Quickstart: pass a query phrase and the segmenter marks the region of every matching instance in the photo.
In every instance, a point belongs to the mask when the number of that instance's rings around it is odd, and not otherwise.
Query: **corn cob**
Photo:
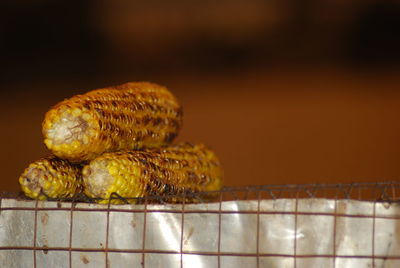
[[[46,113],[42,126],[45,144],[56,156],[75,162],[90,160],[105,152],[159,147],[169,144],[177,135],[182,123],[182,109],[176,99],[166,88],[153,83],[141,82],[133,82],[117,86],[94,90],[82,95],[78,95],[59,103]]]
[[[67,161],[52,156],[50,157],[43,158],[29,165],[22,174],[19,179],[22,190],[28,197],[41,200],[45,200],[47,197],[54,198],[66,198],[73,197],[83,191],[81,168],[81,166],[76,164],[72,164]]]
[[[178,144],[178,145],[157,149],[149,149],[141,151],[127,151],[123,152],[107,153],[91,161],[83,170],[83,178],[85,189],[85,193],[88,197],[105,199],[98,202],[107,203],[112,193],[115,193],[123,197],[132,198],[148,196],[185,195],[190,195],[197,192],[212,191],[221,189],[222,185],[222,170],[218,159],[214,153],[203,145]],[[177,197],[171,197],[166,201],[173,202],[182,202],[184,199]],[[111,203],[122,203],[120,199],[112,199]],[[128,202],[135,203],[135,199],[128,199]],[[186,202],[190,202],[190,198],[186,198]]]

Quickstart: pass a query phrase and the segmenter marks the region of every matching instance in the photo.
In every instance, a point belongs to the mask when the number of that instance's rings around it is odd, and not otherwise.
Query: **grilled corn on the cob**
[[[218,159],[212,151],[201,144],[195,146],[188,144],[179,144],[179,145],[156,149],[149,149],[142,151],[131,151],[108,153],[98,157],[90,162],[83,170],[83,178],[86,195],[93,198],[109,199],[111,194],[115,193],[123,197],[129,198],[134,197],[143,197],[147,195],[159,195],[157,196],[192,194],[198,192],[219,190],[222,186],[222,170]],[[172,202],[180,202],[184,199],[177,197],[172,197],[166,200]],[[121,200],[113,199],[110,203],[121,203]],[[101,203],[106,203],[110,201],[102,199]],[[128,199],[129,202],[134,203],[134,199]],[[191,198],[185,198],[187,202]]]
[[[117,86],[94,90],[82,95],[78,95],[59,103],[46,113],[42,126],[45,144],[56,156],[75,162],[90,160],[103,153],[116,151],[158,147],[168,145],[177,135],[182,123],[182,109],[175,97],[164,87],[149,82],[133,82]]]
[[[44,200],[48,197],[53,198],[66,198],[73,197],[83,191],[81,170],[81,166],[76,164],[72,164],[67,161],[51,156],[39,160],[29,165],[22,174],[19,179],[22,190],[25,194],[27,196],[35,199]]]

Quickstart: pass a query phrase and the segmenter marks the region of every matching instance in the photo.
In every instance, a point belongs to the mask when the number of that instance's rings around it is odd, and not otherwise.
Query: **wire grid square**
[[[33,252],[32,250],[0,250],[0,267],[14,268],[29,267],[34,267],[34,263]],[[7,266],[4,265],[6,264]]]
[[[37,238],[36,246],[41,247],[69,247],[70,221],[70,211],[71,203],[47,202],[39,202],[38,205],[38,209],[51,209],[56,208],[60,209],[60,210],[41,210],[37,211],[37,233],[36,240]],[[64,208],[67,210],[62,210]],[[48,215],[51,213],[51,216]]]
[[[373,259],[371,258],[346,258],[340,257],[335,259],[335,268],[346,267],[366,267],[364,268],[374,267],[373,264]]]
[[[221,256],[220,259],[220,267],[227,268],[233,268],[252,267],[257,267],[257,259],[256,257],[242,256]]]
[[[108,255],[108,267],[106,268],[112,268],[131,267],[142,267],[142,254],[140,253],[127,253],[113,252],[109,252]]]
[[[349,256],[372,256],[373,240],[373,218],[359,218],[347,216],[342,217],[336,217],[336,235],[335,239],[336,245],[336,254],[340,256],[340,255]]]
[[[183,257],[183,267],[197,268],[210,267],[218,267],[218,257],[216,256],[199,255],[191,254],[184,254]]]
[[[257,249],[257,214],[247,214],[233,213],[231,214],[221,214],[221,229],[222,229],[220,237],[220,251],[225,252],[234,253],[232,252],[241,253],[256,253]],[[243,232],[237,232],[234,230],[243,230]]]
[[[294,240],[295,234],[294,230],[295,222],[295,216],[293,215],[281,214],[277,214],[267,215],[260,215],[259,232],[259,252],[262,254],[275,254],[294,255]]]
[[[251,212],[249,211],[257,212],[258,210],[258,201],[254,200],[248,200],[246,201],[242,200],[238,200],[233,202],[231,201],[226,201],[221,203],[221,210],[227,212],[237,212],[246,211]]]
[[[33,246],[34,242],[35,218],[35,212],[27,210],[2,210],[0,214],[0,237],[3,238],[1,242],[2,245],[6,245],[10,247],[25,246]],[[31,241],[31,244],[27,245],[26,242],[27,240]],[[16,234],[12,236],[12,237],[7,234]]]
[[[339,214],[344,214],[353,216],[358,217],[356,216],[373,218],[375,216],[374,213],[375,209],[374,207],[376,203],[374,202],[369,202],[354,200],[352,200],[351,204],[349,204],[349,200],[343,199],[345,200],[337,200],[336,203],[336,213]]]
[[[285,212],[289,212],[293,213],[295,210],[296,204],[296,200],[294,199],[273,199],[271,200],[260,200],[259,204],[260,203],[259,207],[260,212],[282,212],[283,215]]]
[[[113,249],[117,249],[134,250],[142,249],[143,245],[144,215],[143,213],[133,213],[113,212],[109,212],[109,226],[108,239],[108,247]]]
[[[105,256],[104,252],[72,252],[72,261],[71,266],[73,267],[77,267],[94,268],[105,267]]]
[[[381,267],[388,268],[396,268],[400,267],[400,260],[398,259],[385,259],[387,260],[382,259],[380,260],[375,260],[378,265],[377,264],[377,268],[379,264]]]
[[[378,217],[391,217],[394,215],[400,215],[400,202],[375,202],[375,216]]]
[[[316,214],[320,213],[325,215],[328,214],[333,214],[335,211],[335,200],[330,200],[315,198],[309,198],[307,199],[297,199],[297,212],[301,213],[302,212],[309,214]]]
[[[67,251],[42,250],[41,250],[37,250],[39,251],[36,251],[36,261],[39,267],[50,267],[65,268],[69,268],[69,252]]]
[[[296,249],[296,255],[331,255],[334,251],[333,247],[334,241],[334,216],[310,215],[297,215],[297,221],[296,238],[297,242]],[[310,246],[309,239],[316,242],[311,245]],[[318,230],[314,229],[318,225]],[[306,242],[304,238],[308,238]],[[320,224],[322,222],[325,224]]]
[[[15,203],[16,199],[10,198],[1,198],[0,200],[2,212],[9,209],[14,210],[15,206]],[[24,208],[28,209],[26,210],[32,209],[39,205],[40,201],[26,200],[18,200],[18,208],[22,209]],[[0,195],[1,197],[1,193]]]
[[[400,235],[395,233],[394,230],[399,229],[400,223],[400,219],[387,219],[375,218],[374,245],[374,254],[378,256],[394,256],[399,255],[399,252],[395,252],[396,248],[400,248]],[[390,243],[386,242],[390,240]]]
[[[181,251],[181,235],[182,221],[181,219],[182,215],[174,212],[169,213],[163,212],[147,212],[146,215],[146,227],[145,245],[145,249],[158,250]],[[162,228],[167,225],[170,228]]]
[[[197,214],[192,214],[192,213],[184,215],[183,241],[183,251],[188,252],[218,252],[218,236],[219,228],[218,224],[219,220],[219,214],[214,214],[201,212]],[[207,230],[207,236],[204,235],[204,230]]]
[[[378,258],[374,258],[376,259],[372,259],[372,263],[373,263],[372,267],[376,267],[391,268],[399,268],[400,266],[392,266],[397,262],[392,262],[396,260],[389,260]],[[397,264],[400,264],[398,261]]]
[[[145,267],[160,267],[177,268],[181,267],[181,254],[167,254],[151,253],[147,253],[145,257]]]
[[[220,203],[218,202],[213,202],[209,203],[202,203],[201,207],[197,204],[185,204],[185,206],[181,208],[184,209],[186,211],[195,211],[199,213],[207,212],[213,212],[218,211],[220,207]],[[222,205],[221,206],[222,208]]]
[[[303,268],[318,267],[329,268],[334,267],[333,264],[334,263],[333,258],[319,257],[307,257],[305,258],[296,258],[296,268]],[[337,268],[342,267],[340,266],[336,266]]]
[[[272,256],[274,257],[269,256],[267,257],[259,257],[259,267],[278,268],[292,268],[294,267],[295,259],[294,257],[280,257]],[[279,263],[279,266],[277,266],[277,263]]]
[[[73,248],[98,248],[103,249],[106,245],[106,219],[107,215],[103,212],[91,211],[73,211],[72,229],[72,239],[71,243]]]

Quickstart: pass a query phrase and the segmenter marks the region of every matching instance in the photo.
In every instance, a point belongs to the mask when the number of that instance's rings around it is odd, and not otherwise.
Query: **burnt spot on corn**
[[[92,108],[91,107],[90,105],[87,101],[82,104],[84,108],[88,110]]]
[[[83,177],[85,187],[85,193],[90,197],[108,199],[113,192],[123,197],[128,198],[150,196],[163,196],[167,202],[191,202],[194,198],[183,198],[176,195],[185,195],[190,196],[195,193],[222,189],[222,169],[216,156],[212,151],[203,145],[178,144],[178,145],[155,149],[148,149],[140,151],[124,151],[104,154],[93,160],[84,168]],[[106,183],[99,184],[99,181],[106,181]],[[211,162],[219,164],[211,166]],[[101,173],[101,177],[95,175]],[[91,172],[84,172],[89,169]]]
[[[152,122],[152,118],[148,115],[145,115],[141,120],[144,125],[148,125],[151,120]]]
[[[154,148],[166,146],[177,136],[182,124],[181,107],[174,96],[164,87],[150,83],[141,82],[137,83],[129,83],[119,86],[95,90],[82,95],[78,95],[61,102],[48,111],[43,122],[43,131],[46,146],[57,156],[75,162],[88,161],[105,152],[135,149]],[[87,125],[82,125],[79,120],[83,121]]]
[[[104,114],[103,112],[99,107],[98,109],[97,107],[93,109],[101,116],[105,115]]]
[[[167,132],[164,139],[166,143],[169,143],[173,141],[177,134],[175,133],[169,132],[168,134]]]

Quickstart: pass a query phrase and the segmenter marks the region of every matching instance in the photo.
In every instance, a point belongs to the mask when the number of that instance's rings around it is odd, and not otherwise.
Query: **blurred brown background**
[[[18,176],[29,163],[48,153],[42,143],[41,121],[45,112],[50,106],[67,97],[93,89],[133,81],[147,80],[162,84],[170,88],[182,102],[185,110],[184,128],[178,140],[206,143],[216,150],[224,165],[227,185],[378,181],[399,179],[400,127],[400,2],[393,0],[336,0],[328,1],[306,0],[189,1],[177,0],[54,1],[46,0],[2,0],[0,4],[0,45],[2,69],[1,73],[0,138],[2,144],[0,191],[18,191]]]

